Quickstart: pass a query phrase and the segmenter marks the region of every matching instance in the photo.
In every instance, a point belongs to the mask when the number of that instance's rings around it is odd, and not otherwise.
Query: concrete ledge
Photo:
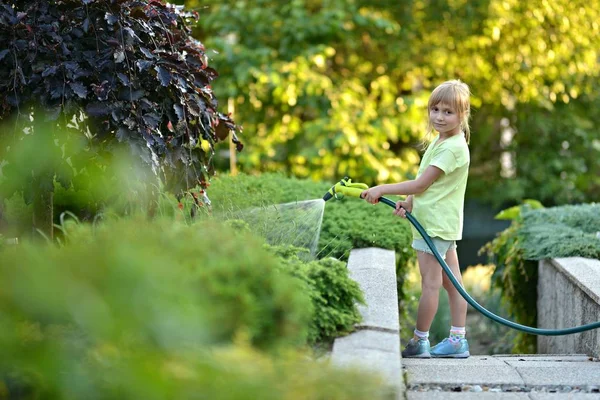
[[[600,321],[600,260],[573,257],[542,260],[539,262],[538,293],[537,307],[538,315],[538,327],[556,329],[567,328]],[[600,329],[564,336],[537,336],[538,353],[543,354],[570,354],[581,353],[600,358]]]
[[[404,388],[400,351],[399,322],[399,316],[396,277],[395,255],[394,251],[375,248],[351,250],[348,266],[351,278],[357,282],[364,294],[366,305],[358,307],[362,317],[362,322],[356,326],[356,331],[347,336],[335,339],[331,359],[333,364],[340,367],[348,367],[361,369],[379,374],[384,380],[396,398],[403,398]]]

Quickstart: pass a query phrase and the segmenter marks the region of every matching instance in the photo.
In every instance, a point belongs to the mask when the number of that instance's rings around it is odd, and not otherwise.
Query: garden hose
[[[514,329],[531,334],[549,336],[556,336],[573,334],[583,332],[589,330],[600,328],[600,321],[575,327],[562,329],[547,329],[535,328],[523,325],[510,321],[495,314],[489,311],[475,301],[465,290],[457,280],[448,266],[437,250],[430,237],[418,221],[414,218],[410,212],[406,211],[406,217],[422,236],[453,285],[467,302],[479,312],[490,319],[508,327]],[[369,187],[365,184],[361,183],[353,183],[350,179],[346,177],[328,190],[323,198],[326,201],[334,197],[339,193],[353,197],[361,198],[361,193]],[[395,209],[396,203],[388,198],[380,197],[379,201]]]

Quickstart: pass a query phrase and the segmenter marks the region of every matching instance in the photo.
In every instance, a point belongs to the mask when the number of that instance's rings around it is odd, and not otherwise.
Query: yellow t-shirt
[[[417,176],[420,176],[430,164],[437,167],[445,172],[431,186],[422,193],[413,195],[413,209],[412,214],[419,222],[430,237],[436,237],[446,240],[458,240],[462,239],[464,199],[466,189],[470,159],[469,149],[463,134],[458,134],[446,139],[438,144],[439,133],[428,147],[421,161]],[[423,238],[413,226],[413,238]]]

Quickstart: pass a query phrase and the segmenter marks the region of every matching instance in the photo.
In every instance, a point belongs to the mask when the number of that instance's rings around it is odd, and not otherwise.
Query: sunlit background
[[[206,45],[208,55],[221,76],[212,84],[224,110],[232,113],[244,130],[241,136],[247,148],[237,157],[234,169],[245,172],[285,171],[295,176],[334,181],[346,175],[371,185],[414,178],[420,158],[419,145],[425,132],[427,97],[434,87],[445,80],[459,78],[471,86],[472,98],[471,168],[467,194],[465,240],[459,254],[469,265],[486,261],[475,256],[479,247],[506,226],[493,220],[495,211],[532,197],[547,206],[600,200],[600,175],[599,92],[600,4],[596,1],[519,1],[515,0],[389,1],[334,0],[330,1],[210,1],[188,0],[184,5],[199,12],[199,22],[194,34]],[[230,170],[227,145],[221,146],[220,168]]]
[[[414,176],[419,159],[418,144],[424,135],[427,94],[443,80],[459,78],[472,87],[472,161],[468,197],[497,205],[530,197],[549,205],[597,199],[600,194],[598,114],[598,50],[600,43],[600,4],[596,1],[410,1],[311,0],[282,2],[257,0],[208,1],[190,0],[184,4],[200,13],[195,35],[204,43],[213,64],[221,76],[212,85],[224,109],[228,109],[243,126],[246,149],[238,158],[238,168],[244,172],[285,170],[297,176],[334,180],[346,173],[370,184],[397,181]]]

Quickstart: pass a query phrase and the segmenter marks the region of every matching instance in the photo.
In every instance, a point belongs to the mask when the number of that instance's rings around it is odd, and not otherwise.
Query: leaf
[[[125,86],[129,86],[130,84],[129,78],[125,74],[121,73],[117,73],[117,76]]]
[[[140,47],[139,49],[146,57],[150,59],[154,59],[156,58],[149,49],[148,49],[144,47]]]
[[[190,101],[187,108],[188,112],[195,117],[199,117],[200,115],[200,109],[197,104],[196,102]]]
[[[187,93],[190,88],[190,87],[185,79],[180,75],[176,75],[177,85],[177,86],[182,93]]]
[[[42,77],[46,77],[48,76],[55,75],[58,69],[58,66],[54,65],[45,69],[42,73]]]
[[[50,98],[52,99],[56,99],[62,97],[64,94],[64,87],[62,82],[58,82],[50,91]]]
[[[179,104],[178,105],[177,103],[173,105],[174,110],[177,116],[179,121],[183,121],[185,118],[183,107]]]
[[[145,98],[141,98],[139,102],[144,110],[155,110],[157,109],[157,105],[153,103],[146,98],[144,97]]]
[[[130,136],[132,136],[130,131],[127,128],[123,127],[119,127],[117,131],[115,136],[119,142],[122,142],[128,140]]]
[[[544,208],[543,204],[539,201],[534,199],[527,199],[523,200],[523,203],[530,207],[530,209],[539,209]]]
[[[107,12],[105,15],[105,19],[109,25],[113,25],[114,24],[118,21],[118,17],[112,14]]]
[[[136,101],[142,98],[146,93],[144,90],[139,90],[123,89],[119,94],[119,98],[128,101]]]
[[[63,42],[61,45],[61,50],[62,48],[63,55],[68,56],[72,53],[71,52],[68,48],[66,44]]]
[[[45,120],[48,121],[55,121],[59,117],[62,110],[61,104],[60,103],[53,106],[50,106],[46,108]]]
[[[123,119],[123,124],[125,124],[129,129],[133,130],[137,126],[137,122],[133,119],[130,117],[129,117],[124,120]]]
[[[11,106],[18,107],[19,105],[19,96],[18,98],[16,94],[11,93],[6,96],[7,101]]]
[[[87,97],[88,91],[87,89],[83,84],[75,82],[70,82],[69,85],[75,94],[77,94],[80,98],[84,99]]]
[[[129,27],[125,27],[124,30],[128,33],[128,37],[132,39],[134,39],[139,43],[143,43],[143,42],[137,35],[134,30]],[[130,39],[128,42],[132,42]]]
[[[144,121],[147,125],[153,129],[156,129],[160,122],[160,118],[157,114],[153,113],[148,113],[150,114],[147,114],[142,117]]]
[[[172,78],[170,72],[165,68],[161,66],[156,66],[155,69],[157,72],[157,76],[162,86],[167,87],[170,83]]]
[[[86,18],[83,23],[82,26],[83,31],[88,34],[90,22],[89,18]],[[85,4],[86,3],[85,0],[84,1]]]
[[[215,128],[215,133],[217,137],[221,140],[224,140],[229,136],[230,130],[225,123],[219,123]]]
[[[9,52],[9,50],[7,49],[3,49],[5,50],[0,51],[0,62]]]
[[[125,59],[125,55],[124,51],[117,51],[119,52],[115,52],[113,56],[114,56],[115,63],[118,63],[116,64],[123,62]]]
[[[72,180],[73,176],[72,169],[66,168],[61,168],[60,170],[56,172],[54,179],[64,188],[69,188],[71,185]]]
[[[511,207],[502,211],[495,216],[495,219],[502,220],[514,220],[520,217],[523,210],[530,209],[537,209],[544,208],[541,202],[531,199],[524,199],[523,204]]]
[[[96,103],[91,103],[86,107],[86,111],[88,115],[93,116],[102,116],[107,115],[111,113],[111,108],[107,103],[103,102],[94,102]]]
[[[150,66],[154,64],[154,61],[137,60],[136,64],[140,72],[142,72],[149,68]]]
[[[72,34],[78,38],[81,38],[84,34],[84,33],[81,29],[74,27],[71,31]]]

